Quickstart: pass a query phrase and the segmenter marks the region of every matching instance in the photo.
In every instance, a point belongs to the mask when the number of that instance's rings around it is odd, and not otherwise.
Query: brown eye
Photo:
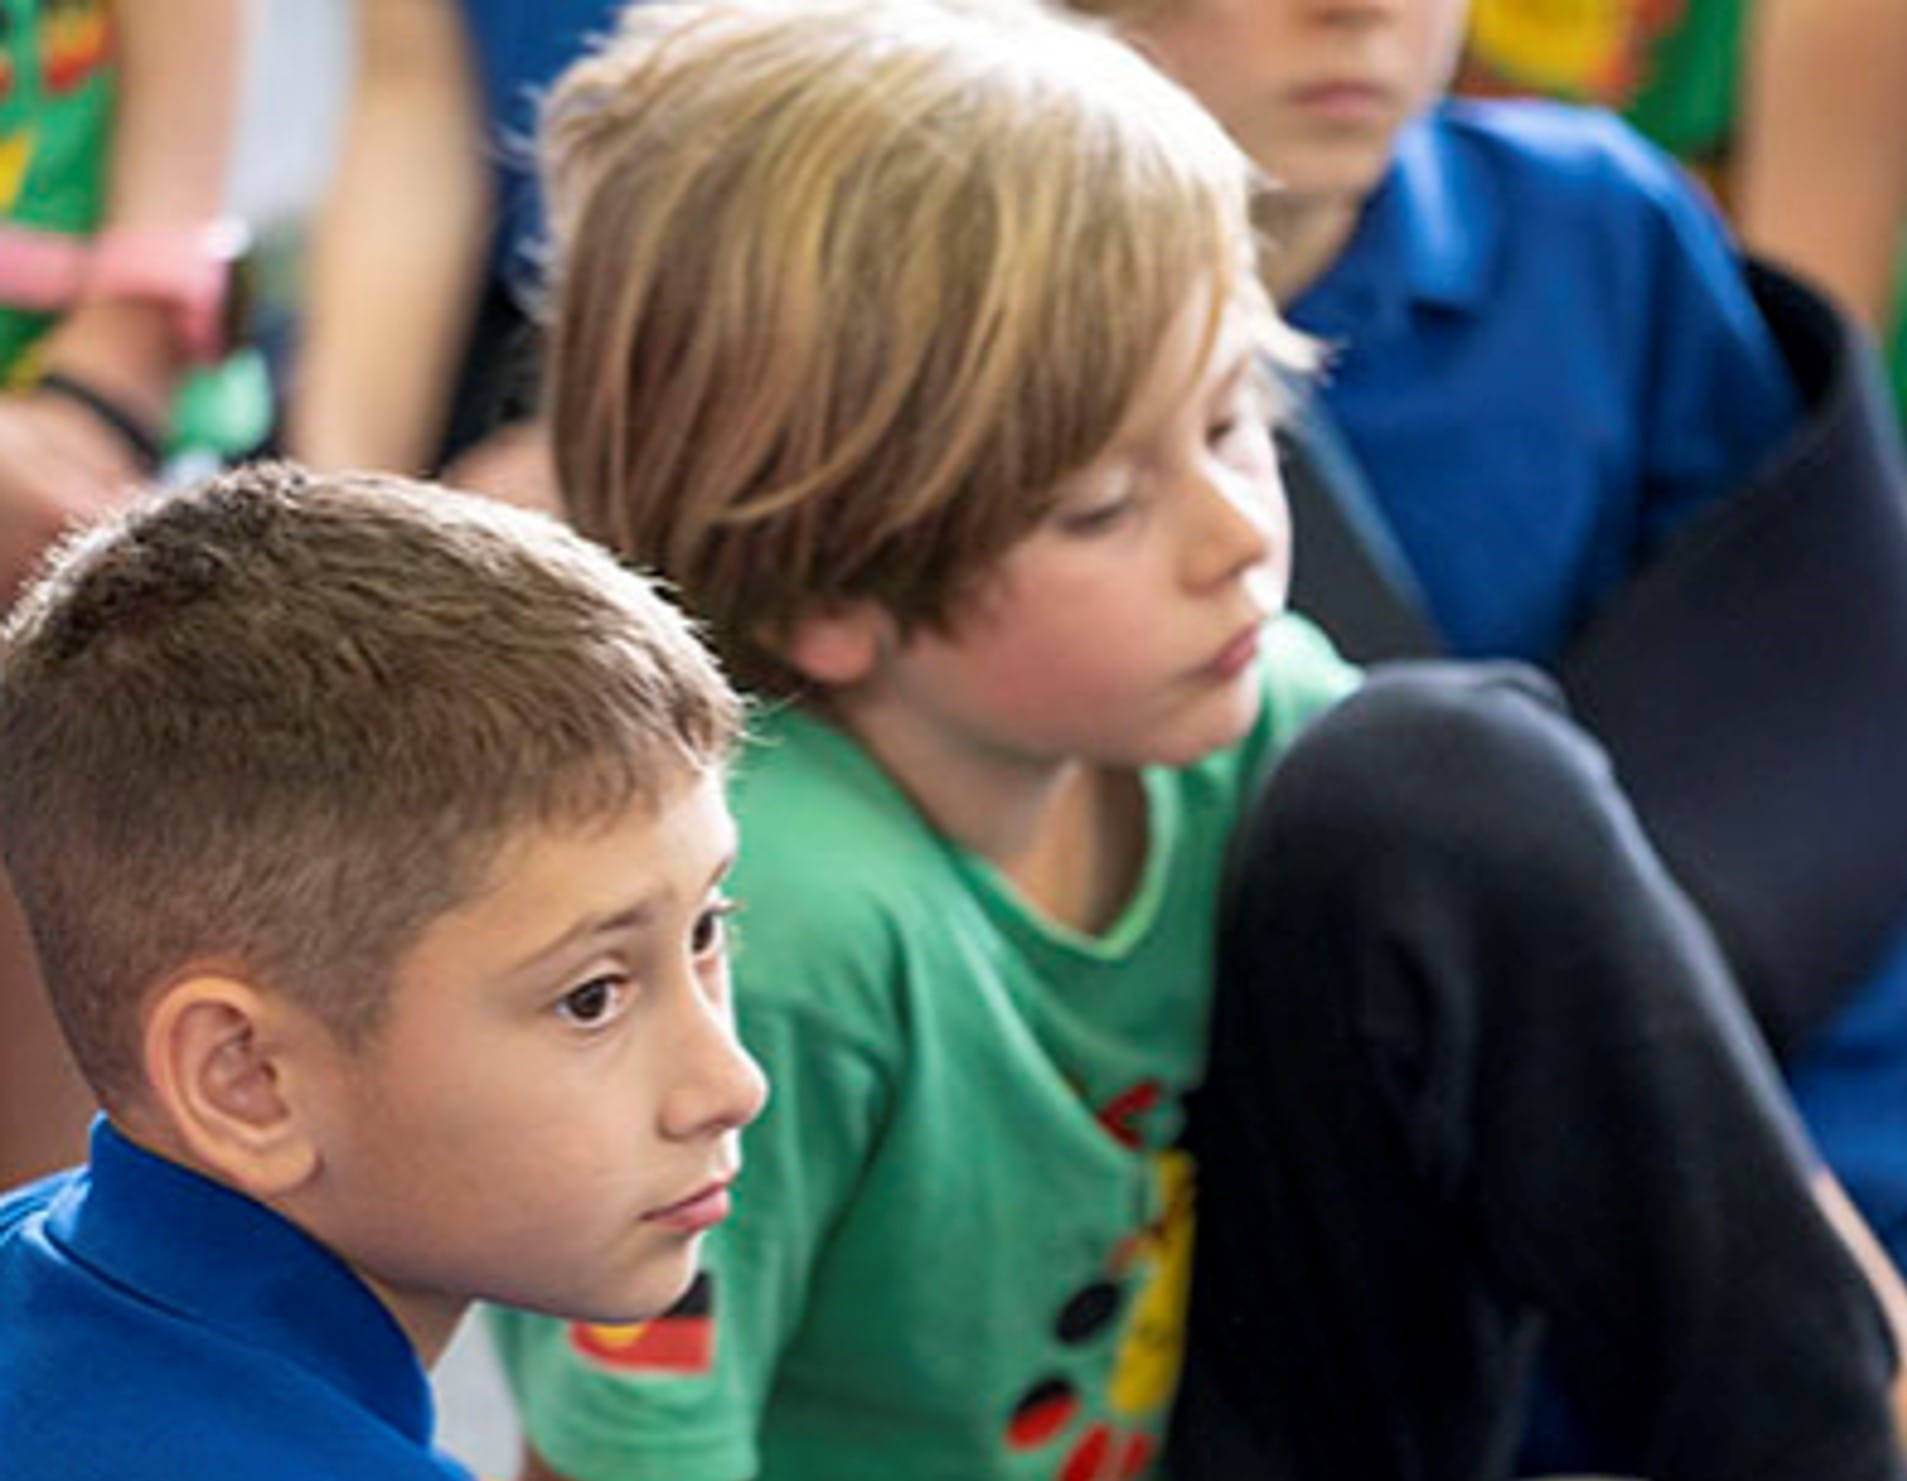
[[[1131,498],[1122,498],[1102,504],[1073,511],[1059,516],[1059,528],[1069,536],[1087,537],[1108,531],[1119,525],[1136,506]]]
[[[624,979],[614,976],[601,976],[579,985],[565,993],[558,1004],[559,1013],[577,1025],[590,1026],[602,1022],[612,1013],[626,984]]]
[[[690,941],[693,954],[700,959],[721,950],[725,943],[727,934],[726,920],[737,909],[734,901],[720,900],[697,916],[692,929]]]

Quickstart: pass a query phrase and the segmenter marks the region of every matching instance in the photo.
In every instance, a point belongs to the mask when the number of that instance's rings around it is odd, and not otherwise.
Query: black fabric
[[[1718,933],[1758,1025],[1783,1060],[1835,1013],[1907,921],[1907,793],[1898,776],[1907,748],[1907,516],[1899,435],[1868,341],[1810,288],[1766,265],[1750,264],[1750,287],[1794,374],[1805,408],[1802,423],[1752,479],[1635,573],[1559,660],[1558,673],[1580,721],[1601,738],[1655,843]],[[1300,449],[1292,482],[1297,550],[1293,600],[1362,661],[1425,655],[1428,623],[1366,553],[1329,477],[1320,478]]]
[[[1448,648],[1418,601],[1401,590],[1390,572],[1374,559],[1363,534],[1344,509],[1348,482],[1362,475],[1334,435],[1323,407],[1313,400],[1303,416],[1280,424],[1275,433],[1291,522],[1293,558],[1289,606],[1322,622],[1340,652],[1355,662],[1440,656]],[[1375,503],[1366,497],[1363,504],[1375,514]]]
[[[500,278],[491,278],[479,302],[447,414],[446,427],[434,466],[441,468],[501,426],[529,417],[536,409],[540,370],[541,337],[537,326]]]
[[[1817,295],[1771,269],[1753,271],[1757,301],[1786,352],[1809,409],[1805,422],[1751,482],[1636,575],[1565,656],[1558,670],[1578,717],[1602,739],[1656,844],[1717,931],[1770,1044],[1786,1054],[1826,1021],[1907,924],[1907,502],[1896,424],[1865,341]]]
[[[1402,590],[1390,565],[1369,546],[1368,527],[1352,509],[1382,518],[1361,468],[1317,390],[1296,377],[1285,377],[1298,410],[1282,418],[1273,429],[1292,529],[1292,563],[1288,605],[1322,627],[1343,655],[1361,665],[1397,659],[1426,659],[1446,656],[1449,647],[1415,591]]]
[[[1533,1349],[1541,1332],[1617,1463],[1660,1481],[1897,1481],[1904,1476],[1886,1400],[1891,1350],[1867,1287],[1811,1203],[1798,1130],[1711,939],[1649,848],[1593,743],[1562,718],[1546,680],[1514,667],[1430,664],[1383,671],[1297,741],[1240,831],[1225,900],[1210,1078],[1190,1107],[1200,1190],[1187,1371],[1169,1452],[1175,1481],[1485,1481],[1508,1474]]]

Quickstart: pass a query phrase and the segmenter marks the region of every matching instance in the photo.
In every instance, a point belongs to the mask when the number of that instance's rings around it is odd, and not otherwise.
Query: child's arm
[[[1866,1276],[1885,1317],[1895,1352],[1895,1373],[1891,1391],[1896,1423],[1907,1446],[1907,1284],[1832,1172],[1822,1169],[1815,1174],[1814,1185],[1817,1201]]]
[[[289,444],[294,455],[319,466],[369,466],[415,471],[426,466],[435,452],[469,323],[490,231],[491,189],[484,163],[483,122],[473,59],[458,7],[450,0],[358,0],[357,70],[338,167],[317,223],[302,356],[290,411]]]
[[[111,7],[118,41],[118,79],[107,211],[100,234],[121,230],[194,228],[212,222],[221,212],[235,123],[244,24],[238,0],[131,0]],[[158,426],[163,424],[168,397],[186,368],[168,307],[125,296],[82,300],[50,334],[40,347],[43,364],[94,382]]]
[[[1731,169],[1735,207],[1744,237],[1753,248],[1819,283],[1877,333],[1887,330],[1894,307],[1896,273],[1907,219],[1907,7],[1894,0],[1757,0],[1749,34],[1743,113]]]
[[[113,7],[118,72],[106,215],[101,229],[192,228],[211,222],[221,208],[236,104],[241,35],[239,0],[129,0]],[[11,591],[44,546],[71,520],[108,508],[148,472],[121,432],[73,396],[30,390],[0,395],[0,590]],[[37,364],[98,390],[149,430],[163,429],[170,394],[185,371],[169,307],[124,296],[92,297],[76,305],[34,348]]]

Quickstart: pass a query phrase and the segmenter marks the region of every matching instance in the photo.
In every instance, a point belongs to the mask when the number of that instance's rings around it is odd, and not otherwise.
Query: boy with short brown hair
[[[441,1477],[423,1371],[478,1296],[599,1320],[632,1320],[668,1306],[690,1281],[701,1233],[724,1216],[738,1128],[759,1110],[763,1082],[732,1036],[721,919],[733,831],[721,792],[739,706],[684,621],[635,576],[553,522],[400,480],[261,465],[149,503],[74,540],[11,618],[0,657],[0,830],[64,1031],[105,1110],[88,1164],[0,1201],[0,1453],[25,1476]]]

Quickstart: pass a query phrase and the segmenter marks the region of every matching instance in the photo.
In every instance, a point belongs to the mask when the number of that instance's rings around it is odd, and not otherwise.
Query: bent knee
[[[1374,671],[1366,684],[1309,727],[1275,768],[1246,825],[1240,846],[1247,851],[1278,841],[1358,868],[1382,859],[1447,861],[1470,872],[1496,861],[1514,869],[1540,838],[1627,826],[1627,814],[1600,746],[1571,720],[1557,688],[1540,672],[1519,664],[1438,662],[1391,665]]]

